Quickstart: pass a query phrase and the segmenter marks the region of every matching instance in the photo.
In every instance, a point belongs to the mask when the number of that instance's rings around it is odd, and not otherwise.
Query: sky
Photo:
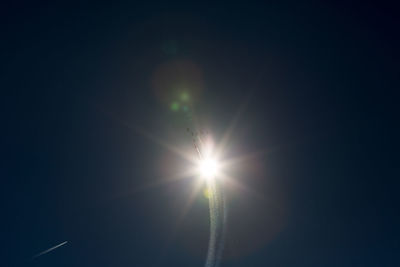
[[[190,111],[199,129],[207,129],[217,145],[232,128],[224,157],[242,159],[226,170],[235,183],[225,185],[228,215],[226,225],[225,245],[220,266],[400,266],[400,218],[398,209],[399,167],[398,85],[399,75],[399,24],[395,7],[384,1],[370,2],[327,1],[321,2],[277,1],[254,5],[250,3],[211,4],[175,3],[93,2],[8,2],[0,6],[1,34],[0,111],[1,117],[1,210],[0,266],[203,266],[207,250],[209,230],[208,201],[200,190],[188,205],[197,177],[175,178],[191,165],[168,148],[175,147],[188,153],[196,153],[186,129],[190,123],[184,117],[181,90],[190,96]],[[36,255],[65,241],[64,245],[46,254]]]

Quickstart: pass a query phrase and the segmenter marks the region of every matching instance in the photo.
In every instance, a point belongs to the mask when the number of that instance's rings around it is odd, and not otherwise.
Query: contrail
[[[219,184],[218,179],[207,179],[207,186],[210,193],[209,198],[210,224],[210,232],[209,243],[206,260],[205,267],[218,267],[224,245],[225,228],[226,218],[226,212],[225,201],[222,188]],[[195,139],[199,140],[200,149],[196,142],[194,144],[200,160],[204,159],[202,152],[204,145],[202,140],[199,134],[193,135],[195,133],[191,132]],[[190,131],[189,127],[187,130]]]
[[[210,180],[208,184],[209,189],[211,192],[209,200],[210,216],[210,236],[206,262],[205,267],[218,267],[224,244],[224,239],[225,231],[224,226],[226,218],[225,202],[222,193],[221,188],[219,188],[217,180]]]
[[[67,241],[65,241],[61,243],[46,250],[39,253],[32,257],[32,259],[34,259],[38,257],[48,253],[66,244],[67,243],[69,242]]]
[[[227,215],[225,199],[222,188],[219,184],[218,179],[208,179],[207,184],[208,189],[210,193],[209,200],[210,222],[210,233],[209,242],[206,260],[205,267],[218,267],[221,257],[224,245],[225,228]],[[187,128],[187,132],[191,133],[196,151],[200,160],[203,160],[204,156],[203,155],[204,144],[202,140],[200,135],[196,132],[191,131],[190,128]]]

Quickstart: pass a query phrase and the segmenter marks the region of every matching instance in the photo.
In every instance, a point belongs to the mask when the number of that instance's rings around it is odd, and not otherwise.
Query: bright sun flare
[[[209,158],[205,159],[200,162],[200,172],[204,178],[205,177],[207,179],[211,179],[215,177],[217,175],[218,169],[218,163],[215,159]]]

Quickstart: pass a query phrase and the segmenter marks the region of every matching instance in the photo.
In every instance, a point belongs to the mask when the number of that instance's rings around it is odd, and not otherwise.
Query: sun
[[[217,160],[213,158],[209,157],[211,158],[206,158],[200,161],[199,164],[199,171],[202,177],[203,177],[207,180],[211,180],[215,178],[217,176],[219,169],[219,165]]]

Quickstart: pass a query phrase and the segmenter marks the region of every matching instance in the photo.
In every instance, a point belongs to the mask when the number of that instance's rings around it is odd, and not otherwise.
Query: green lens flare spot
[[[179,103],[177,102],[172,102],[170,106],[171,110],[174,111],[178,111],[180,107]]]
[[[186,102],[189,100],[189,94],[186,92],[182,92],[180,96],[181,101]]]
[[[187,112],[188,111],[188,107],[186,106],[184,106],[182,107],[183,111]]]
[[[203,190],[203,194],[205,198],[209,199],[211,196],[211,190],[207,187]]]

